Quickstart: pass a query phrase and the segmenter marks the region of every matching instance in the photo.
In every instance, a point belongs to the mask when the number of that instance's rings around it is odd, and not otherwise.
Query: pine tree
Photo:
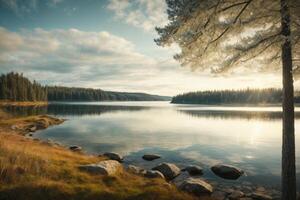
[[[194,69],[200,69],[219,74],[229,73],[233,72],[236,67],[246,66],[250,67],[260,65],[262,70],[277,70],[281,63],[283,82],[283,96],[282,100],[283,114],[283,136],[282,159],[282,199],[287,200],[296,200],[295,151],[294,120],[294,100],[293,73],[300,70],[295,63],[299,64],[300,60],[297,53],[300,47],[300,4],[299,0],[246,0],[242,1],[220,0],[166,0],[168,9],[169,24],[162,28],[157,28],[160,38],[155,40],[158,45],[168,45],[172,43],[177,43],[181,49],[181,53],[174,56],[183,65],[187,65]]]

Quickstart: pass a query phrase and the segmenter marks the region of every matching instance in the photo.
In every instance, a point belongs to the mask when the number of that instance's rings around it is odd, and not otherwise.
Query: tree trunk
[[[283,100],[282,104],[283,110],[283,121],[282,126],[283,126],[282,149],[282,180],[281,184],[282,190],[282,200],[296,200],[296,186],[295,163],[295,146],[294,123],[294,99],[293,76],[292,71],[293,67],[292,58],[292,50],[290,38],[291,34],[290,29],[290,16],[289,11],[288,0],[281,0],[281,17],[282,35],[284,39],[282,46],[282,65],[283,87]]]

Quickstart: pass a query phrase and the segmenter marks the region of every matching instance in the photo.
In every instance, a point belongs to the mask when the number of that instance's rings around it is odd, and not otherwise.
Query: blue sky
[[[99,88],[107,90],[121,91],[144,92],[166,95],[173,95],[189,91],[212,89],[258,87],[279,87],[281,83],[280,76],[276,74],[259,74],[251,73],[233,75],[229,77],[216,77],[200,72],[193,72],[189,69],[181,67],[172,57],[179,49],[175,46],[166,48],[158,47],[152,40],[157,37],[154,26],[162,26],[167,23],[166,8],[164,0],[43,0],[0,0],[0,74],[12,71],[22,72],[27,76],[44,84]]]

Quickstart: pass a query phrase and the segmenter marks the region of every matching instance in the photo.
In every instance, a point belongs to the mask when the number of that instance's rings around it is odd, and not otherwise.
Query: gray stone
[[[255,200],[272,200],[272,197],[262,192],[256,192],[251,195],[251,197]]]
[[[228,197],[230,200],[237,200],[244,196],[244,193],[240,191],[235,191],[231,193]]]
[[[107,152],[103,154],[104,156],[112,160],[117,160],[115,161],[122,162],[123,161],[123,157],[117,153],[111,152]]]
[[[154,154],[145,154],[145,156],[144,154],[142,158],[145,160],[150,161],[161,158],[161,156]]]
[[[159,171],[155,170],[148,170],[144,172],[144,176],[148,178],[160,178],[165,179],[164,175]]]
[[[244,172],[240,169],[236,167],[229,165],[219,164],[212,167],[211,168],[211,169],[216,175],[225,179],[229,179],[234,180],[238,179]]]
[[[78,166],[80,170],[88,172],[94,174],[109,175],[113,175],[119,171],[122,170],[122,166],[118,161],[112,160],[108,160],[106,161],[102,161],[96,164],[91,164]]]
[[[79,146],[73,145],[74,146],[70,146],[69,149],[76,152],[80,151],[83,149]]]
[[[185,180],[179,187],[180,190],[196,195],[210,194],[213,192],[213,188],[210,184],[199,178],[189,178]]]
[[[256,192],[266,192],[266,189],[264,187],[260,186],[256,188]]]
[[[195,165],[192,165],[188,166],[183,169],[181,170],[183,171],[187,171],[190,175],[194,176],[192,175],[202,175],[203,173],[203,169],[199,166]]]
[[[179,187],[183,182],[189,178],[191,178],[191,177],[188,172],[185,171],[181,173],[172,180],[171,183],[172,183],[176,186]]]
[[[173,179],[180,174],[180,170],[175,164],[167,163],[162,163],[157,166],[153,168],[152,169],[152,170],[156,170],[161,172],[165,177],[167,180],[171,180]]]
[[[127,170],[132,173],[135,174],[144,174],[142,173],[146,171],[143,169],[143,168],[132,165],[128,165]]]

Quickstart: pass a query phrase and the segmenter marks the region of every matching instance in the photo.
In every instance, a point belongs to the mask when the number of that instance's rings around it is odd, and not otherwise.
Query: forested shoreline
[[[191,92],[178,95],[172,98],[171,103],[178,104],[276,104],[282,102],[282,89],[268,88],[266,89],[252,89],[230,90],[219,90],[205,91]],[[300,96],[298,91],[296,91],[294,99],[296,103],[300,103]]]
[[[28,78],[24,77],[23,74],[11,72],[7,74],[2,74],[0,77],[0,101],[14,101],[12,102],[21,101],[155,101],[170,100],[170,97],[141,93],[115,92],[109,91],[105,91],[100,89],[84,88],[69,87],[55,86],[43,86],[35,81],[31,82]]]
[[[100,89],[84,88],[77,88],[71,87],[73,88],[58,86],[54,86],[48,87],[50,86],[46,87],[46,88],[48,92],[48,100],[51,101],[153,101],[170,100],[171,98],[163,96],[147,94],[145,93],[137,93],[119,92],[105,91]]]
[[[47,88],[43,86],[35,81],[32,82],[21,74],[12,72],[7,74],[2,74],[0,77],[0,100],[9,101],[47,101],[48,97],[47,96]]]
[[[137,93],[119,92],[105,91],[100,89],[54,86],[44,86],[23,76],[23,74],[11,72],[7,74],[2,74],[0,77],[0,101],[24,102],[25,101],[31,102],[40,101],[153,101],[170,100],[170,98],[166,96],[151,95],[144,93]],[[221,90],[205,91],[191,92],[178,95],[171,99],[171,103],[178,104],[274,104],[281,103],[282,99],[282,92],[280,89],[270,88],[265,89],[252,89],[230,90]],[[295,91],[295,102],[300,104],[300,91]]]

